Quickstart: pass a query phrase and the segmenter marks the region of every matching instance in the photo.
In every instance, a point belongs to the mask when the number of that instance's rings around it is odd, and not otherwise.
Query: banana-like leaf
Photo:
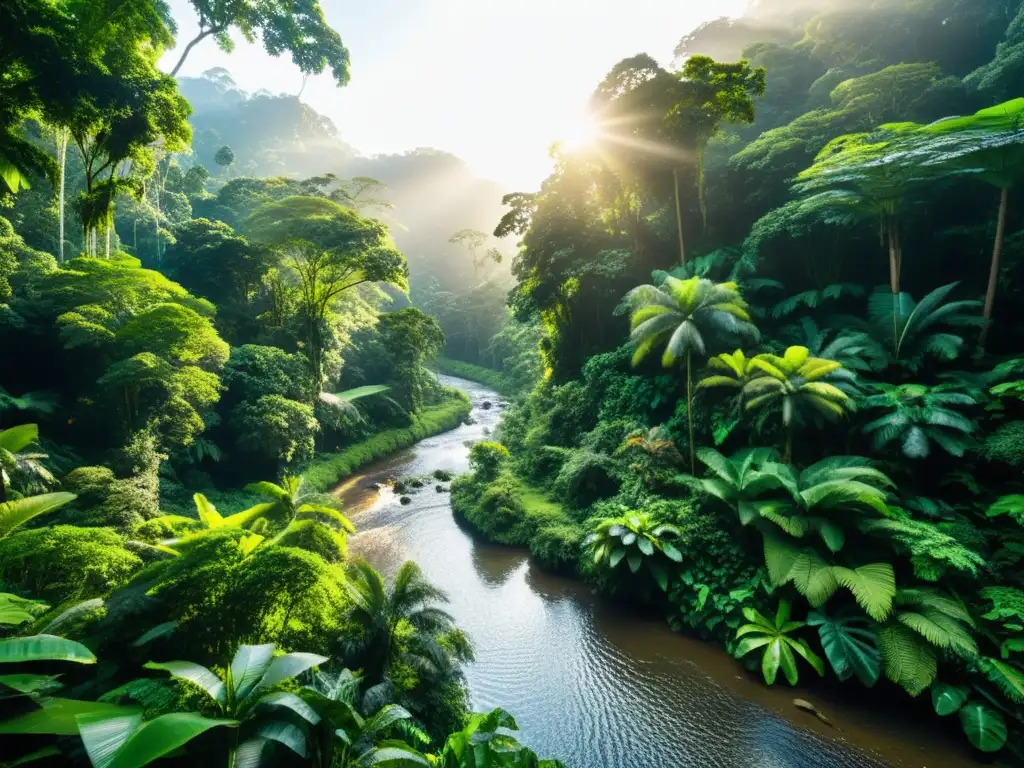
[[[18,663],[34,661],[64,661],[88,664],[96,663],[96,656],[87,648],[78,642],[51,635],[41,634],[32,636],[10,638],[0,640],[0,663]]]
[[[5,686],[21,693],[37,695],[55,690],[62,687],[58,680],[58,676],[23,673],[23,674],[0,675],[0,685]]]
[[[218,528],[224,526],[224,519],[218,512],[213,504],[201,493],[197,493],[193,496],[199,518],[207,528],[212,529]]]
[[[57,698],[45,698],[38,701],[40,708],[17,717],[0,722],[0,734],[41,734],[74,735],[79,733],[77,718],[83,715],[94,715],[108,717],[121,717],[142,712],[139,707],[126,707],[113,704]]]
[[[321,718],[311,705],[294,693],[281,691],[269,694],[260,698],[258,706],[282,707],[290,710],[308,722],[312,725],[318,724]]]
[[[4,449],[12,453],[17,453],[38,441],[38,426],[35,424],[23,424],[0,431],[0,448]]]
[[[148,669],[166,671],[173,677],[187,681],[201,688],[215,701],[222,705],[226,704],[227,696],[225,685],[216,674],[204,666],[189,661],[173,661],[164,663],[149,662],[143,666]]]
[[[196,737],[215,727],[237,727],[238,721],[206,718],[196,713],[170,713],[158,717],[131,730],[125,730],[126,721],[106,725],[104,719],[88,716],[79,718],[83,741],[88,747],[90,738],[99,750],[98,755],[106,762],[93,764],[97,768],[142,768],[175,751]],[[120,745],[111,749],[119,739]]]
[[[17,527],[38,516],[55,510],[61,507],[77,498],[75,494],[64,492],[53,492],[18,499],[0,504],[0,538],[7,536]]]
[[[262,723],[257,730],[258,737],[280,743],[292,750],[301,757],[305,757],[307,752],[306,737],[302,730],[288,722],[274,720]]]
[[[239,702],[243,701],[256,686],[270,667],[275,647],[273,643],[261,645],[242,645],[237,649],[231,664],[231,679],[234,690],[234,699]]]
[[[812,612],[807,619],[808,626],[817,626],[823,650],[837,677],[843,682],[854,675],[867,687],[875,686],[880,675],[881,661],[876,645],[876,634],[871,623],[856,611],[846,610],[830,616],[822,612]]]
[[[274,657],[259,683],[258,687],[262,688],[271,686],[279,682],[293,678],[312,667],[321,665],[329,661],[328,657],[310,653],[290,653]]]

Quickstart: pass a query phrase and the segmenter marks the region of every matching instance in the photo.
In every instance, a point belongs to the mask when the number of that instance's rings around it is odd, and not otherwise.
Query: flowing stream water
[[[444,383],[464,390],[472,397],[474,423],[425,440],[369,467],[336,490],[359,531],[350,542],[352,555],[364,557],[387,575],[408,558],[419,562],[427,578],[452,596],[448,609],[473,642],[477,660],[466,668],[472,706],[476,712],[502,705],[513,714],[522,730],[518,737],[543,756],[559,757],[571,768],[873,768],[890,765],[912,768],[946,768],[975,765],[952,720],[946,733],[922,724],[901,709],[906,699],[901,696],[886,708],[847,701],[837,692],[765,686],[717,646],[671,632],[663,622],[639,618],[594,596],[584,583],[545,574],[529,562],[526,552],[477,542],[453,520],[449,495],[428,482],[405,506],[385,484],[388,479],[427,475],[437,469],[467,472],[469,445],[492,433],[500,419],[501,397],[483,385],[443,376]],[[792,705],[794,696],[810,700],[836,725],[832,728]]]

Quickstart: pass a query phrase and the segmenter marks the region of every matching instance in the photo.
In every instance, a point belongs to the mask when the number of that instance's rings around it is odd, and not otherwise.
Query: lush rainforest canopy
[[[1024,282],[1024,11],[1019,0],[755,0],[742,18],[713,20],[682,36],[671,63],[633,51],[593,84],[588,135],[552,148],[556,168],[537,190],[504,191],[449,153],[428,149],[365,158],[299,96],[243,92],[225,68],[174,78],[194,50],[242,38],[344,87],[351,55],[316,1],[189,0],[200,22],[195,37],[181,40],[167,6],[154,0],[5,0],[0,5],[0,735],[4,765],[39,761],[123,768],[159,760],[217,765],[553,766],[514,739],[515,720],[502,709],[471,715],[464,668],[473,645],[442,606],[449,600],[411,561],[386,578],[347,551],[354,525],[330,491],[362,464],[464,421],[468,398],[438,382],[437,369],[487,382],[515,401],[492,440],[471,447],[471,471],[450,486],[455,516],[488,541],[528,548],[539,567],[588,580],[605,596],[663,615],[672,628],[718,643],[771,686],[826,679],[871,701],[889,696],[957,725],[973,749],[1012,763],[1024,755],[1024,328],[1017,318]],[[157,63],[173,47],[170,75]]]

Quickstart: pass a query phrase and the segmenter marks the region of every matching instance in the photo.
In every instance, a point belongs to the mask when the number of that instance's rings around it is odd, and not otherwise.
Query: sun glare
[[[593,144],[598,135],[597,125],[592,116],[585,114],[575,116],[564,124],[558,138],[565,148],[571,151],[585,148]]]

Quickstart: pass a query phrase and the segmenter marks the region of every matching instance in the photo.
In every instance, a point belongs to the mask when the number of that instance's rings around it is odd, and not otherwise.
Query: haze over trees
[[[592,84],[590,140],[554,148],[555,169],[537,190],[504,191],[449,153],[427,148],[368,158],[342,140],[343,130],[294,96],[242,92],[224,68],[177,80],[156,67],[177,33],[164,5],[150,0],[7,0],[0,5],[0,706],[4,761],[47,759],[98,767],[179,763],[558,767],[515,740],[516,721],[502,709],[471,715],[465,670],[473,645],[446,610],[449,597],[408,562],[387,578],[348,552],[359,521],[330,492],[362,465],[467,420],[469,397],[440,383],[437,367],[488,382],[511,402],[496,432],[466,450],[471,470],[450,485],[453,514],[489,541],[528,549],[538,567],[585,581],[600,594],[720,646],[766,685],[842,684],[868,709],[885,700],[935,715],[935,727],[962,731],[965,748],[1012,763],[1024,757],[1024,327],[1017,318],[1024,282],[1024,210],[1018,199],[1024,156],[1024,5],[1018,0],[757,0],[742,19],[717,19],[683,34],[672,62],[631,51]],[[349,78],[349,53],[317,3],[194,0],[201,24],[173,68],[206,44],[230,48],[235,33],[342,87]]]

